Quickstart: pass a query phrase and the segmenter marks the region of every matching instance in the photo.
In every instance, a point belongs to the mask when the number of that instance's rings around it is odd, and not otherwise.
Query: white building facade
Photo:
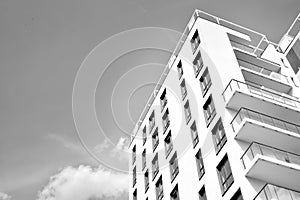
[[[271,42],[264,35],[203,12],[197,9],[188,24],[186,29],[168,64],[139,121],[134,132],[129,148],[132,153],[130,160],[129,167],[131,174],[129,189],[129,200],[159,200],[163,199],[180,200],[196,200],[215,199],[234,200],[238,199],[253,200],[300,200],[300,84],[295,72],[295,68],[291,65],[282,46],[283,40],[278,45]]]

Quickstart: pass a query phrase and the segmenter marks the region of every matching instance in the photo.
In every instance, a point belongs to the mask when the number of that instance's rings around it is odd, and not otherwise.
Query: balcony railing
[[[300,192],[299,192],[281,187],[269,184],[266,184],[260,191],[254,199],[255,200],[300,200]]]
[[[297,108],[300,108],[300,103],[297,99],[296,97],[291,96],[284,93],[278,93],[270,89],[264,89],[263,86],[257,85],[256,84],[244,83],[240,81],[233,79],[232,79],[226,87],[222,95],[225,101],[229,100],[229,98],[234,91],[238,90],[243,92],[257,95],[267,99],[273,100],[280,103]]]
[[[260,74],[264,75],[282,82],[286,84],[290,84],[289,83],[288,77],[282,74],[280,74],[276,72],[272,71],[262,67],[254,65],[251,65],[251,67],[248,67],[241,65],[241,69],[244,69],[254,71]]]
[[[250,119],[267,124],[287,131],[292,131],[290,132],[296,133],[300,135],[300,126],[283,120],[264,114],[248,109],[242,107],[237,113],[234,117],[230,124],[231,124],[232,128],[234,132],[237,131],[238,128],[244,119]]]
[[[248,148],[245,152],[241,158],[241,160],[245,169],[248,168],[251,163],[252,160],[258,155],[262,155],[268,157],[275,158],[275,159],[289,163],[300,165],[300,156],[296,154],[285,151],[272,147],[266,145],[253,142]]]

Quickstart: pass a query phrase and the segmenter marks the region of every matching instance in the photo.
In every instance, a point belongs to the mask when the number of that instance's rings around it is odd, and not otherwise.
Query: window
[[[190,128],[191,130],[191,135],[193,143],[193,147],[194,147],[198,144],[199,140],[198,135],[196,124],[196,122],[194,121],[191,126]]]
[[[179,79],[182,77],[183,73],[182,64],[181,60],[180,60],[177,66],[178,73],[179,77]]]
[[[135,186],[136,182],[136,165],[133,170],[133,188]]]
[[[165,149],[166,159],[170,153],[171,152],[173,148],[172,139],[171,130],[170,130],[166,137],[164,141],[165,141]]]
[[[227,141],[226,135],[225,133],[224,126],[223,126],[221,118],[220,118],[212,130],[212,136],[215,149],[216,153],[217,154],[218,154]]]
[[[189,103],[188,99],[184,106],[185,115],[186,119],[186,120],[187,125],[190,120],[191,118],[191,113]]]
[[[201,41],[200,42],[200,38],[199,35],[198,30],[196,30],[190,42],[191,42],[192,49],[193,53],[195,52],[199,45]]]
[[[195,156],[196,160],[196,164],[198,173],[198,176],[199,180],[202,178],[205,173],[205,171],[203,161],[201,150],[202,149],[199,149]]]
[[[145,188],[145,194],[149,188],[149,173],[148,168],[144,174]]]
[[[177,155],[177,154],[176,151],[170,160],[169,163],[170,168],[170,172],[171,182],[173,182],[173,181],[176,177],[179,172],[178,164]]]
[[[160,176],[160,177],[156,183],[155,185],[156,189],[156,200],[161,200],[163,197],[164,196],[163,191],[163,187],[162,176]]]
[[[132,164],[134,164],[136,160],[136,146],[135,144],[132,150]]]
[[[152,161],[152,172],[153,174],[152,173],[153,180],[154,180],[159,171],[158,159],[158,155],[157,152]]]
[[[155,125],[155,115],[154,111],[153,111],[149,118],[149,131],[150,133],[153,129]]]
[[[227,155],[228,154],[226,154],[218,165],[217,168],[218,175],[221,189],[222,193],[223,196],[229,188],[233,183],[234,181],[231,169]]]
[[[133,193],[133,200],[137,200],[137,189],[135,189]]]
[[[170,124],[169,116],[169,112],[168,107],[167,109],[162,117],[163,131],[164,134],[165,132],[169,126]]]
[[[233,196],[230,200],[243,200],[242,193],[241,195],[241,191],[239,188],[238,190]]]
[[[205,188],[205,186],[204,186],[200,189],[199,194],[199,200],[207,200]]]
[[[166,92],[166,88],[165,88],[160,97],[161,111],[163,111],[163,110],[167,104]]]
[[[154,152],[159,143],[158,130],[158,128],[156,128],[152,136],[152,140],[153,150]]]
[[[185,79],[183,79],[180,85],[181,87],[181,92],[183,101],[187,95],[187,91],[185,81]]]
[[[203,107],[204,113],[205,118],[207,126],[209,126],[209,125],[213,119],[216,114],[215,107],[212,99],[212,95],[211,97],[210,95]]]
[[[206,94],[209,89],[211,85],[211,79],[209,74],[208,69],[206,69],[203,74],[200,78],[200,85],[203,97]]]
[[[171,200],[180,200],[179,196],[178,185],[177,183],[176,185],[170,194],[170,196]]]
[[[195,75],[196,78],[203,67],[204,66],[202,58],[200,51],[199,51],[195,58],[193,62],[193,66]]]
[[[143,146],[145,144],[147,140],[146,127],[145,125],[142,132],[143,132]]]
[[[142,153],[142,171],[146,166],[146,149],[144,149]]]

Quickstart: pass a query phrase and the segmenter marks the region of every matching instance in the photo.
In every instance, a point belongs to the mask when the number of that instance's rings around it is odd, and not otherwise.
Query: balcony
[[[246,176],[258,179],[269,183],[273,183],[282,186],[297,190],[300,190],[300,155],[295,154],[272,147],[254,142],[250,145],[241,158],[243,165],[246,170]]]
[[[236,57],[239,61],[243,61],[244,63],[248,63],[252,65],[259,66],[268,70],[275,72],[279,72],[281,68],[281,66],[277,63],[271,61],[258,57],[254,54],[252,54],[246,51],[239,49],[241,48],[235,48],[234,46],[234,52],[236,56]]]
[[[275,72],[272,71],[262,67],[254,65],[250,65],[245,63],[246,64],[240,65],[240,67],[243,75],[246,81],[253,82],[257,83],[258,84],[277,91],[283,93],[288,93],[292,88],[289,81],[288,77],[279,73]]]
[[[281,187],[269,184],[266,184],[260,191],[254,199],[255,200],[300,200],[300,192],[299,192]]]
[[[284,150],[289,151],[300,154],[300,126],[274,117],[270,116],[251,110],[245,108],[241,108],[234,117],[231,123],[233,130],[236,134],[235,138],[239,140],[250,142],[254,141],[272,146],[275,146],[279,148]],[[269,139],[272,138],[272,140]]]
[[[232,79],[226,87],[223,93],[223,97],[226,103],[226,107],[231,109],[238,110],[242,107],[246,107],[252,110],[258,110],[268,115],[273,116],[292,123],[300,124],[300,103],[298,98],[288,95],[284,93],[279,93],[272,90],[256,84],[245,83]]]

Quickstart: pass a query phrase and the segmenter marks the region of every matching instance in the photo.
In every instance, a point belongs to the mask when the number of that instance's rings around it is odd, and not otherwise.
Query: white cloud
[[[123,200],[128,199],[128,174],[117,173],[110,170],[107,170],[101,167],[94,169],[89,166],[79,166],[78,168],[70,167],[65,168],[59,173],[51,177],[49,182],[38,194],[38,200],[102,200]]]
[[[0,200],[11,200],[12,197],[10,195],[0,192]]]
[[[128,149],[129,141],[130,143],[129,139],[121,137],[118,142],[116,146],[112,149],[111,154],[112,156],[117,158],[121,161],[123,160],[128,161],[129,156],[128,152],[129,153]]]
[[[129,139],[124,137],[120,137],[120,138],[115,146],[113,146],[111,142],[107,138],[101,143],[95,146],[94,151],[96,153],[109,153],[110,156],[116,158],[120,161],[128,161],[129,155],[128,146],[130,141]]]

